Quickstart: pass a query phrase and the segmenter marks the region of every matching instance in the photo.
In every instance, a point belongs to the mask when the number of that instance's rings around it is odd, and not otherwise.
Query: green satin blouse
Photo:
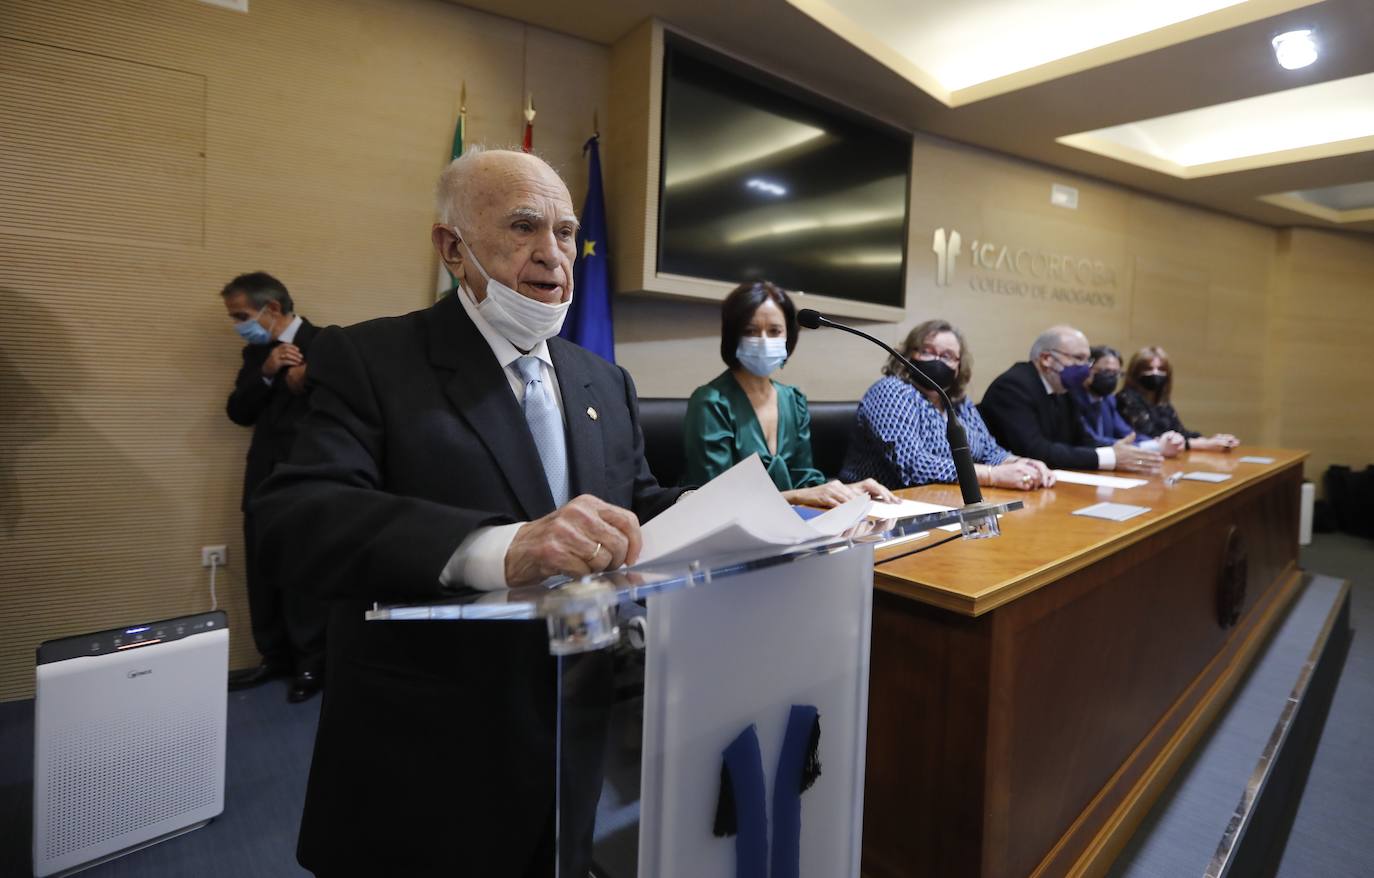
[[[826,476],[813,467],[810,431],[810,418],[806,398],[797,388],[774,381],[778,409],[777,454],[770,452],[761,425],[745,392],[728,369],[709,383],[696,389],[690,398],[684,423],[685,466],[682,484],[699,486],[756,452],[779,491],[815,486],[827,481]]]

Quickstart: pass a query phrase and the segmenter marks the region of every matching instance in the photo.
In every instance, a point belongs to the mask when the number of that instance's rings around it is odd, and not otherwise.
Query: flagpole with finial
[[[533,104],[532,91],[527,96],[527,102],[523,114],[526,121],[523,140],[522,149],[526,154],[532,152],[533,125],[536,112]]]
[[[464,150],[466,122],[466,84],[464,79],[461,84],[459,104],[451,148],[450,161],[461,156]],[[439,262],[435,296],[436,301],[449,291],[457,286],[457,280],[447,269],[442,260]]]
[[[464,79],[461,84],[458,116],[452,149],[451,158],[458,158],[463,152],[466,136],[466,84]]]

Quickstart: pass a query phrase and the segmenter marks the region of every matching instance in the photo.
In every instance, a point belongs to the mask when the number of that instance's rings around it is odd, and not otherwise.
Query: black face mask
[[[1094,375],[1091,380],[1089,387],[1092,393],[1100,397],[1105,397],[1110,395],[1115,391],[1119,377],[1119,373],[1115,372],[1101,372]]]
[[[916,366],[932,381],[941,389],[947,389],[954,381],[957,376],[956,371],[941,360],[914,360]],[[917,387],[927,387],[927,383],[918,376],[913,376]]]
[[[1145,374],[1140,376],[1138,380],[1140,385],[1147,390],[1151,392],[1157,392],[1162,389],[1167,379],[1167,375],[1155,374]]]

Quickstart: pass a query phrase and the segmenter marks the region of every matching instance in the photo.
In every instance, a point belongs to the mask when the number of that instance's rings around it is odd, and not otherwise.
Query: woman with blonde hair
[[[947,414],[938,391],[920,384],[901,361],[891,357],[882,370],[884,376],[869,388],[861,401],[840,479],[846,482],[869,477],[891,488],[938,482],[952,483],[958,481],[946,433]],[[978,479],[981,485],[1026,490],[1053,485],[1055,477],[1041,461],[1013,456],[996,442],[966,392],[972,371],[972,356],[961,332],[945,320],[927,320],[911,330],[900,349],[932,381],[944,389],[966,431]]]

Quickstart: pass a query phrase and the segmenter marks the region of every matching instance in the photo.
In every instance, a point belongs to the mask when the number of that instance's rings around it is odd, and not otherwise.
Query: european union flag
[[[598,139],[595,134],[584,144],[584,154],[589,153],[589,185],[582,217],[582,224],[577,237],[577,258],[573,268],[574,294],[560,336],[615,363],[609,269],[607,258],[608,246]]]

